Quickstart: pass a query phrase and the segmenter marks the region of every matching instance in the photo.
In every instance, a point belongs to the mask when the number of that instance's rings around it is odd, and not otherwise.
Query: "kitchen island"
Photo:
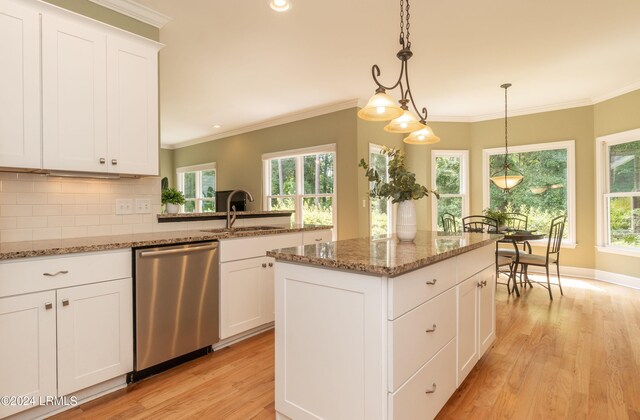
[[[427,419],[435,416],[495,339],[495,242],[502,236],[477,233],[462,233],[454,236],[433,232],[420,232],[413,243],[399,243],[395,237],[370,237],[273,250],[267,254],[275,258],[276,366],[276,411],[279,419]]]

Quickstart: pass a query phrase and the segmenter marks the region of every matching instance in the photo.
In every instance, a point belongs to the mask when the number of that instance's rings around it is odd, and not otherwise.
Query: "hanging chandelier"
[[[409,0],[400,0],[400,31],[399,42],[402,48],[396,55],[401,62],[401,71],[396,83],[391,86],[383,85],[378,79],[381,73],[377,63],[372,66],[372,77],[377,86],[376,92],[369,100],[365,107],[357,113],[360,118],[369,121],[391,121],[384,127],[385,131],[393,133],[412,133],[403,140],[409,144],[432,144],[441,141],[426,124],[427,116],[427,109],[423,107],[421,112],[416,106],[410,87],[408,75],[408,61],[412,56],[410,36],[410,9]],[[385,92],[396,88],[400,88],[401,99],[397,101]],[[413,107],[414,112],[409,109],[409,104]]]
[[[509,82],[500,86],[505,90],[505,116],[504,120],[505,134],[505,150],[503,166],[490,176],[490,180],[499,188],[508,193],[513,188],[522,182],[523,178],[523,174],[514,167],[508,160],[508,136],[507,113],[507,89],[512,86]]]

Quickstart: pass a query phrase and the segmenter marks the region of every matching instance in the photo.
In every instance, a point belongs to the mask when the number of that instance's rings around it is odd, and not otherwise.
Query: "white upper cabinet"
[[[152,175],[158,175],[158,91],[157,68],[157,48],[115,36],[110,36],[107,41],[107,52],[108,78],[107,82],[108,124],[108,163],[111,172]]]
[[[106,65],[106,34],[97,28],[57,16],[42,15],[42,66],[43,88],[43,165],[44,169],[102,172],[107,172],[107,122]]]
[[[37,9],[16,1],[2,0],[0,4],[0,55],[1,59],[0,72],[0,167],[21,168],[39,168],[41,164],[40,126],[40,66],[39,33],[39,14]]]

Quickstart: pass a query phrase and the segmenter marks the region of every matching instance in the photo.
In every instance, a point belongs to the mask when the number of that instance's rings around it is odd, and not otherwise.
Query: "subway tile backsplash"
[[[137,233],[170,230],[178,230],[192,228],[183,223],[164,226],[157,224],[156,214],[161,212],[160,177],[151,177],[136,179],[125,178],[112,180],[55,177],[46,175],[22,173],[0,173],[0,242],[6,242]],[[116,215],[115,201],[122,198],[134,200],[140,198],[150,199],[152,204],[151,213],[145,214]]]

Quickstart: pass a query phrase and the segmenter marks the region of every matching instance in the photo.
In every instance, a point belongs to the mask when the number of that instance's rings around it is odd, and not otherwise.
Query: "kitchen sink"
[[[250,226],[246,227],[234,227],[230,228],[208,229],[201,230],[204,232],[216,233],[223,232],[243,232],[258,231],[262,231],[281,230],[286,229],[286,227],[276,226]]]

